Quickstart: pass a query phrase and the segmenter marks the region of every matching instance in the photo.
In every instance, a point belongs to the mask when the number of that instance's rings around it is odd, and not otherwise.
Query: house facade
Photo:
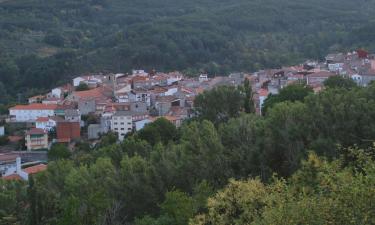
[[[118,134],[118,139],[121,141],[123,141],[126,134],[130,132],[132,132],[133,127],[132,112],[130,111],[121,111],[117,112],[112,115],[111,124],[111,130],[116,133]]]
[[[32,128],[27,132],[25,137],[26,145],[28,151],[35,150],[44,149],[48,149],[49,145],[48,140],[48,135],[46,131],[42,129],[38,128]]]
[[[47,117],[54,116],[55,114],[55,110],[59,107],[55,104],[51,104],[45,105],[47,104],[33,103],[35,104],[25,105],[18,105],[11,108],[9,110],[11,121],[18,122],[34,122],[40,117]]]

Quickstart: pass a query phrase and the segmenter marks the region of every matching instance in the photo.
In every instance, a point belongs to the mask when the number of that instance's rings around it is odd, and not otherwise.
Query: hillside
[[[201,70],[211,73],[227,73],[231,71],[251,71],[265,67],[272,67],[299,62],[305,58],[320,58],[330,51],[361,47],[374,51],[375,45],[370,41],[374,38],[375,0],[318,0],[314,1],[302,0],[164,0],[139,0],[135,1],[125,0],[12,0],[0,2],[0,87],[5,86],[0,93],[2,102],[6,102],[17,93],[27,94],[37,92],[31,88],[42,89],[47,88],[77,73],[102,71],[123,72],[135,68],[166,70],[183,70],[193,74]]]

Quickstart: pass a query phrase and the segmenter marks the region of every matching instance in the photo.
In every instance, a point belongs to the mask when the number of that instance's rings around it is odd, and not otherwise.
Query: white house
[[[59,107],[55,104],[48,104],[33,103],[35,104],[25,105],[19,105],[12,107],[9,109],[11,120],[11,121],[16,122],[34,122],[40,117],[50,117],[55,115],[55,110]]]
[[[172,85],[174,83],[182,80],[183,79],[183,75],[182,74],[177,72],[172,72],[174,73],[169,73],[168,76],[167,83],[168,85]]]
[[[112,131],[117,133],[118,135],[118,139],[121,141],[123,141],[126,134],[132,131],[133,126],[132,122],[132,112],[130,111],[118,111],[112,115],[111,124],[111,129]]]
[[[60,99],[62,96],[63,92],[61,88],[56,88],[52,89],[51,93],[51,97]]]
[[[199,77],[199,82],[204,82],[209,80],[208,75],[206,74],[201,74]]]
[[[178,92],[178,87],[168,87],[168,89],[164,94],[165,96],[169,96],[173,95]]]
[[[357,83],[357,85],[361,86],[362,84],[362,76],[358,74],[353,74],[355,75],[351,75],[352,80]]]
[[[329,71],[334,72],[339,72],[343,70],[344,63],[330,63],[332,64],[328,64],[328,67]]]
[[[46,170],[48,166],[44,164],[40,164],[29,167],[22,169],[21,159],[20,157],[16,157],[16,158],[6,163],[7,167],[5,171],[1,171],[1,168],[0,170],[3,179],[8,180],[23,180],[27,181],[28,180],[30,175],[38,173]]]
[[[73,86],[76,87],[80,85],[80,83],[86,81],[86,79],[82,77],[77,77],[73,79]]]
[[[36,128],[38,128],[42,129],[46,131],[50,131],[56,127],[58,122],[63,120],[62,118],[55,116],[53,117],[39,117],[36,121]]]
[[[132,90],[129,94],[129,100],[132,102],[145,102],[149,108],[150,105],[151,107],[151,93],[149,91],[143,90]]]

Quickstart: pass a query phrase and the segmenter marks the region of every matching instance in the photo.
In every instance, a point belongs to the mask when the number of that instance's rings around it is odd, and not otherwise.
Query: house
[[[82,128],[84,125],[84,124],[82,120],[81,119],[81,115],[79,110],[77,109],[66,109],[64,115],[65,120],[71,122],[79,122]]]
[[[135,89],[130,92],[129,98],[131,102],[142,102],[146,103],[148,107],[151,106],[151,92],[144,89]]]
[[[149,89],[153,86],[153,82],[152,81],[148,76],[143,76],[137,75],[132,78],[132,88],[135,89]]]
[[[51,97],[55,98],[60,99],[62,98],[64,93],[62,89],[63,88],[56,88],[52,89],[51,93]]]
[[[61,121],[57,123],[56,131],[57,135],[57,142],[64,143],[68,143],[76,139],[80,139],[81,135],[80,130],[80,124],[79,122]]]
[[[153,80],[152,83],[153,86],[159,86],[161,87],[168,86],[168,76],[165,74],[159,73],[152,77]]]
[[[126,85],[120,87],[119,86],[115,92],[115,97],[117,100],[117,101],[122,103],[123,102],[129,102],[129,93],[131,90],[131,86],[130,84],[126,84]]]
[[[73,79],[73,85],[74,87],[78,87],[81,83],[82,82],[86,81],[86,79],[82,77],[77,77]]]
[[[323,84],[324,81],[330,77],[335,76],[337,75],[333,73],[328,71],[321,71],[319,72],[318,72],[307,75],[307,85],[313,86],[314,85],[319,85]]]
[[[36,96],[35,96],[28,98],[28,102],[29,104],[36,103],[41,103],[42,101],[42,100],[46,97],[42,95],[38,95]]]
[[[169,112],[171,108],[173,106],[181,106],[181,99],[178,98],[174,96],[157,96],[155,100],[155,104],[154,106],[157,111],[159,116],[163,116],[167,114],[168,110]]]
[[[97,108],[96,101],[94,98],[89,99],[85,98],[86,99],[80,99],[78,102],[78,109],[82,115],[87,115],[91,113],[95,113]]]
[[[35,150],[44,149],[48,149],[49,145],[48,139],[48,135],[46,131],[42,129],[38,128],[33,128],[26,132],[25,141],[26,139],[26,146],[28,151]]]
[[[148,73],[145,72],[145,70],[132,70],[132,74],[133,76],[137,75],[142,76],[148,76]]]
[[[366,86],[371,82],[375,80],[375,60],[370,60],[369,64],[365,66],[360,70],[358,75],[361,77],[361,84],[362,86]]]
[[[118,135],[118,139],[121,141],[125,140],[124,139],[124,137],[127,133],[132,132],[133,128],[133,122],[132,117],[134,113],[131,111],[119,111],[115,113],[114,113],[111,120],[111,129],[112,131],[117,133]]]
[[[259,97],[259,111],[260,115],[262,115],[262,111],[263,105],[269,94],[268,90],[266,89],[261,89],[258,91]]]
[[[7,171],[4,175],[3,173],[2,179],[7,180],[23,180],[27,181],[29,179],[30,175],[36,174],[44,171],[47,169],[47,165],[43,164],[39,164],[22,169],[21,158],[17,156],[15,160],[12,160],[11,165],[12,165]],[[1,160],[0,158],[0,162],[1,164]]]
[[[53,104],[55,105],[61,102],[61,99],[60,98],[52,97],[51,98],[47,98],[42,101],[42,104]]]
[[[99,138],[100,136],[100,134],[105,133],[101,124],[90,124],[88,127],[88,139],[90,140],[94,140]]]
[[[206,74],[201,74],[199,77],[199,82],[205,82],[209,81],[208,75]]]
[[[363,80],[361,75],[357,74],[354,74],[350,76],[353,81],[356,82],[358,86],[362,86],[363,84]]]
[[[6,153],[4,154],[0,154],[0,177],[8,176],[12,174],[16,171],[16,159],[18,158],[18,154],[10,154]]]
[[[4,136],[5,134],[5,130],[4,126],[0,126],[0,136]]]
[[[34,104],[26,105],[19,105],[12,107],[9,109],[11,120],[11,121],[18,122],[35,122],[37,118],[42,117],[47,117],[54,116],[55,114],[55,110],[59,107],[55,104],[50,104],[32,103]]]
[[[62,118],[57,116],[52,116],[54,117],[40,117],[35,121],[36,128],[39,128],[44,130],[48,132],[56,128],[57,122],[62,121],[64,120]]]
[[[183,75],[179,72],[170,72],[172,73],[168,73],[167,84],[168,85],[170,85],[175,84],[183,79]]]

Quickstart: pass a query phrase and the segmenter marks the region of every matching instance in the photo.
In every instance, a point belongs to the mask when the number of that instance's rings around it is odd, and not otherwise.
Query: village
[[[242,85],[246,78],[251,82],[254,95],[254,101],[257,115],[262,115],[262,105],[269,94],[276,94],[283,88],[291,84],[297,83],[306,84],[312,87],[315,92],[321,91],[324,87],[323,82],[331,76],[341,76],[353,79],[360,86],[366,86],[375,79],[375,56],[363,50],[358,50],[353,52],[332,54],[326,56],[325,61],[321,62],[309,60],[300,65],[258,71],[254,73],[233,73],[228,76],[210,76],[202,74],[195,78],[188,77],[179,72],[166,73],[153,71],[133,70],[131,74],[92,74],[76,77],[69,83],[53,89],[47,94],[30,97],[27,104],[17,105],[9,108],[9,114],[3,118],[7,126],[0,126],[0,136],[6,137],[8,141],[6,145],[0,147],[0,176],[4,179],[28,179],[28,175],[42,171],[47,168],[47,151],[55,144],[63,144],[74,150],[75,144],[82,140],[89,142],[93,146],[99,141],[101,136],[109,132],[115,133],[119,141],[123,141],[129,133],[141,130],[143,127],[161,117],[165,118],[179,128],[183,121],[195,117],[194,106],[194,98],[205,91],[222,85],[237,86]]]

